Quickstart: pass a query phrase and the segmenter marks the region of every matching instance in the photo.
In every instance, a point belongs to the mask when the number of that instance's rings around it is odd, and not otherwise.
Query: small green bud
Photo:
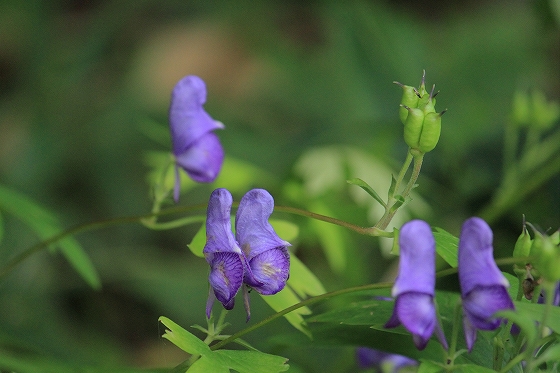
[[[404,129],[404,138],[405,142],[410,148],[417,149],[419,148],[419,143],[423,125],[424,117],[424,112],[417,108],[410,108],[410,107],[401,105],[408,111],[408,115],[405,122]]]
[[[532,240],[525,225],[523,226],[523,230],[521,234],[518,238],[515,244],[513,252],[513,258],[524,257],[528,257],[530,254],[532,244]]]
[[[550,236],[544,235],[537,231],[535,231],[535,236],[531,248],[531,256],[535,256],[535,267],[546,280],[551,281],[556,281],[560,280],[560,247],[556,244],[555,244]]]
[[[441,131],[441,117],[444,112],[441,113],[431,112],[426,114],[423,122],[422,130],[419,141],[419,150],[425,153],[433,150],[438,143]]]
[[[392,83],[399,85],[403,90],[403,94],[401,99],[401,103],[399,111],[399,116],[402,123],[405,124],[409,111],[404,107],[417,108],[419,99],[418,92],[415,87],[404,85],[396,81]]]

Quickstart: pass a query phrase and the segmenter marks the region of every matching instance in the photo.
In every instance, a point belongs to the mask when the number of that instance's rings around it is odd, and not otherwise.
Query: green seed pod
[[[425,153],[433,150],[438,143],[441,131],[441,117],[443,113],[429,112],[431,113],[426,114],[423,121],[422,130],[419,141],[419,150]]]
[[[404,129],[404,138],[405,142],[410,148],[417,149],[419,146],[420,138],[422,131],[424,118],[424,114],[422,110],[415,108],[411,108],[407,106],[401,105],[408,111],[408,115],[405,122]]]
[[[560,280],[560,247],[554,244],[550,236],[543,235],[539,232],[535,232],[535,237],[531,249],[531,256],[536,256],[535,267],[547,281],[556,281]]]
[[[412,108],[416,108],[418,105],[418,101],[419,99],[417,91],[414,87],[405,85],[395,81],[394,83],[400,86],[403,90],[403,94],[401,100],[401,105],[399,109],[399,116],[402,123],[405,124],[406,120],[408,116],[408,111],[405,106]]]
[[[532,240],[525,225],[521,234],[518,238],[515,244],[513,252],[513,258],[521,257],[525,257],[529,256],[531,249],[532,244]]]
[[[560,245],[560,229],[556,231],[550,236],[550,237],[552,241],[555,245]]]

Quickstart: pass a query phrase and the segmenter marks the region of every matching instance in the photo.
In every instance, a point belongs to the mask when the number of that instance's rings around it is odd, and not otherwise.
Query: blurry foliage
[[[243,165],[246,173],[257,172],[280,204],[318,207],[341,219],[367,226],[370,206],[356,203],[357,188],[343,178],[325,195],[303,195],[310,182],[297,166],[310,150],[334,144],[355,147],[393,173],[406,154],[397,113],[401,90],[390,82],[395,80],[416,86],[423,68],[429,84],[438,83],[438,107],[447,108],[439,146],[426,157],[416,193],[430,206],[430,214],[412,210],[411,217],[429,218],[430,223],[456,234],[464,218],[481,212],[501,181],[503,137],[515,90],[537,89],[558,102],[560,41],[557,1],[511,1],[444,3],[357,1],[345,2],[157,1],[3,0],[0,4],[0,183],[45,206],[63,228],[110,217],[147,213],[150,205],[144,158],[148,151],[168,151],[162,135],[171,86],[185,74],[198,74],[208,83],[208,112],[227,126],[219,135],[233,167]],[[185,249],[199,226],[157,232],[133,223],[82,234],[76,237],[92,259],[102,283],[102,290],[92,290],[58,255],[35,254],[0,283],[0,370],[37,371],[71,371],[79,365],[149,367],[172,366],[185,357],[162,340],[156,317],[165,314],[182,325],[203,324],[208,265]],[[327,265],[316,230],[307,232],[308,220],[282,214],[302,227],[297,253],[329,289],[392,277],[387,271],[388,259],[380,254],[379,240],[344,232],[336,239],[346,243],[346,252],[327,255],[347,255],[334,274]],[[560,222],[559,173],[493,219],[498,256],[509,256],[520,227],[522,213],[545,229]],[[312,347],[284,349],[266,337],[283,330],[287,324],[283,319],[245,338],[290,358],[290,365],[308,373],[353,371],[353,353]],[[0,258],[5,261],[42,240],[0,206]],[[182,198],[182,204],[205,203],[214,187],[241,187],[233,171],[210,186],[191,185]],[[255,296],[252,320],[262,319],[271,311]],[[241,308],[229,314],[234,325],[244,325]],[[258,178],[244,177],[244,187],[262,186]],[[350,178],[370,176],[348,172],[346,164],[340,172]]]

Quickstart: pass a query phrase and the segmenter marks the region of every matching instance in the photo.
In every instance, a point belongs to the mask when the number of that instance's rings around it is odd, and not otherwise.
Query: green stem
[[[449,370],[453,370],[453,368],[455,357],[457,342],[458,341],[459,329],[461,324],[462,304],[461,300],[459,300],[456,305],[454,311],[454,317],[452,331],[452,337],[450,345],[447,356],[447,360],[446,364],[449,368]]]
[[[389,202],[394,198],[395,194],[398,194],[398,191],[401,183],[404,179],[405,175],[408,170],[413,159],[413,156],[409,149],[405,160],[397,177],[394,190],[392,194],[393,195],[389,195]]]
[[[199,216],[190,216],[183,218],[166,222],[158,223],[151,220],[153,219],[145,219],[141,220],[141,223],[148,228],[154,230],[165,230],[177,228],[183,226],[194,223],[201,222],[205,222],[206,216],[197,215]]]
[[[555,282],[545,280],[541,285],[545,293],[545,306],[542,318],[539,325],[539,329],[538,336],[540,338],[535,338],[534,342],[526,349],[525,355],[529,355],[526,360],[527,371],[531,372],[532,370],[537,368],[538,364],[535,364],[535,358],[534,353],[538,347],[542,342],[546,328],[546,326],[550,312],[553,306],[555,285]],[[535,293],[534,298],[538,298],[539,293]]]
[[[406,187],[401,196],[406,200],[409,194],[414,187],[419,176],[423,160],[424,153],[414,152],[413,150],[409,150],[405,164],[407,170],[410,163],[409,158],[413,158],[414,162],[412,173]],[[374,227],[383,230],[385,230],[396,213],[398,209],[393,207],[397,201],[394,196],[389,198],[384,214]],[[397,183],[398,185],[404,177],[404,173],[402,172],[405,168],[404,165],[398,178]],[[394,193],[398,193],[397,187],[395,187]]]

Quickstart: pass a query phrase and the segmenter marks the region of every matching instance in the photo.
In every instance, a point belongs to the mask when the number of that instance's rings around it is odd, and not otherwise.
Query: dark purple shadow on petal
[[[224,158],[224,152],[217,135],[210,132],[197,139],[194,143],[182,153],[176,155],[176,163],[187,172],[187,173],[194,181],[204,183],[213,182],[219,174]]]
[[[500,285],[492,286],[479,286],[473,289],[463,300],[463,308],[465,313],[468,318],[471,325],[478,329],[485,330],[494,330],[501,324],[501,319],[493,316],[496,312],[507,309],[514,309],[513,303],[506,289]]]
[[[224,308],[231,310],[234,306],[234,298],[242,284],[244,271],[243,270],[243,263],[240,254],[227,252],[218,252],[213,254],[213,258],[210,264],[211,268],[209,276],[209,282],[217,299],[223,304]]]

